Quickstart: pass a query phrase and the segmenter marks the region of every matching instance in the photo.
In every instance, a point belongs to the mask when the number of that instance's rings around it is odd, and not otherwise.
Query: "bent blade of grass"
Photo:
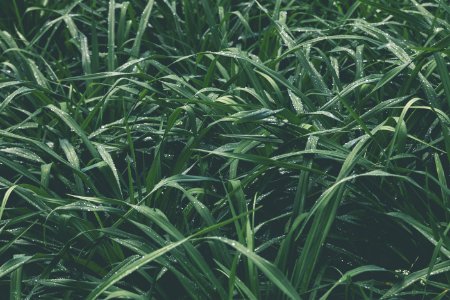
[[[26,263],[31,259],[32,259],[32,256],[21,256],[10,259],[1,266],[0,267],[0,278],[1,278],[6,275],[20,267]]]
[[[290,169],[301,170],[305,170],[313,172],[313,173],[322,174],[323,172],[317,169],[307,167],[303,165],[298,164],[294,164],[277,161],[276,159],[264,157],[262,156],[250,154],[234,153],[227,152],[214,150],[213,151],[209,151],[201,149],[194,149],[194,151],[202,152],[216,155],[224,157],[229,158],[237,159],[264,165],[269,166],[275,166]]]
[[[381,76],[377,74],[372,74],[365,77],[359,79],[351,83],[346,86],[334,97],[325,103],[319,110],[325,110],[333,105],[341,99],[349,94],[361,86],[370,83],[379,81]]]
[[[8,250],[19,240],[37,223],[37,220],[27,227],[23,229],[13,238],[9,240],[6,244],[1,247],[0,248],[0,254],[4,253]],[[14,219],[9,221],[9,224],[18,223],[29,219],[37,216],[40,212],[36,213],[36,212],[23,216],[15,218]]]
[[[374,93],[383,87],[390,82],[403,71],[411,64],[411,62],[407,62],[393,68],[384,74],[380,79],[375,86],[371,91],[367,97]]]
[[[41,165],[41,177],[40,182],[42,187],[47,188],[48,188],[50,180],[51,170],[53,163],[47,163],[49,164],[45,164]]]
[[[371,265],[367,265],[369,266],[362,266],[351,270],[342,275],[342,277],[336,282],[333,285],[319,300],[327,300],[333,290],[339,285],[351,280],[353,276],[354,277],[360,274],[368,272],[373,272],[388,271],[385,269],[377,266]]]
[[[10,148],[6,148],[0,149],[1,152],[3,152],[14,155],[14,156],[26,159],[30,161],[36,162],[39,163],[44,163],[44,162],[41,157],[32,151],[26,149],[14,147],[8,147]]]
[[[446,237],[450,229],[450,223],[449,223],[443,233],[443,237],[441,237],[434,250],[429,264],[428,271],[426,276],[426,280],[428,280],[431,275],[432,270],[433,272],[433,267],[435,266],[441,250],[441,248],[444,242],[444,237]]]
[[[154,4],[154,0],[148,0],[147,4],[144,10],[140,19],[138,30],[132,47],[131,53],[133,57],[139,57],[139,54],[142,41],[143,35],[148,24],[149,19]]]
[[[150,253],[145,255],[129,264],[126,265],[118,269],[112,274],[106,278],[88,295],[87,299],[90,300],[96,299],[108,289],[123,278],[138,270],[143,266],[151,262],[174,249],[182,245],[192,239],[218,229],[230,223],[235,221],[235,219],[241,218],[252,212],[247,213],[243,214],[227,220],[202,229],[199,231],[187,237],[163,247]]]
[[[24,177],[29,179],[33,182],[39,184],[40,182],[35,176],[35,175],[26,168],[20,164],[11,160],[12,159],[6,158],[5,158],[0,155],[0,163],[8,167],[12,170],[17,174],[19,174]]]
[[[404,176],[390,174],[379,170],[370,171],[364,174],[348,176],[353,169],[362,154],[367,142],[370,138],[369,135],[365,135],[350,153],[344,162],[335,183],[323,193],[310,211],[307,219],[304,223],[302,230],[311,218],[314,217],[306,242],[298,260],[296,263],[293,281],[295,286],[300,288],[300,291],[305,291],[308,289],[319,255],[320,250],[325,239],[335,218],[337,209],[341,201],[344,190],[344,183],[360,176],[389,176],[400,177],[420,188],[416,183],[409,178]],[[380,126],[371,131],[373,134],[380,130]]]
[[[235,285],[243,297],[246,297],[246,299],[253,300],[257,300],[257,299],[250,289],[245,284],[241,279],[236,276],[235,277]],[[230,278],[230,274],[232,274],[232,271],[224,266],[224,265],[217,261],[215,261],[218,266],[219,266],[220,270],[226,277]]]
[[[87,37],[83,34],[80,31],[79,35],[80,43],[80,49],[82,57],[83,58],[81,58],[84,71],[86,75],[91,74],[92,72],[91,61]]]
[[[411,226],[424,236],[429,242],[433,244],[433,246],[437,246],[438,242],[435,237],[432,229],[421,223],[412,217],[404,213],[398,212],[389,212],[388,215],[396,218],[401,220],[407,224]],[[440,252],[444,255],[449,259],[450,259],[450,250],[445,247],[441,246],[443,247],[440,247]]]
[[[119,290],[121,291],[116,291],[109,293],[107,297],[103,300],[116,299],[126,299],[143,300],[147,299],[145,295],[141,295],[136,293],[133,293],[129,291],[123,290]]]
[[[402,110],[402,111],[397,121],[397,124],[394,133],[393,139],[388,151],[388,162],[392,156],[393,152],[394,154],[395,149],[398,149],[400,153],[403,149],[404,144],[407,136],[407,129],[405,121],[404,121],[407,113],[409,109],[413,106],[414,103],[420,100],[419,98],[414,98],[407,102],[407,103]]]
[[[397,283],[383,295],[380,299],[388,299],[395,295],[404,290],[416,282],[422,279],[425,280],[428,273],[431,276],[439,274],[450,271],[450,260],[446,260],[433,266],[432,270],[433,271],[429,272],[428,268],[423,269],[415,272],[408,275],[401,281]]]
[[[331,91],[329,89],[320,73],[317,70],[314,65],[311,61],[305,54],[303,50],[300,48],[295,51],[295,52],[301,64],[311,78],[314,86],[316,89],[322,91],[329,96],[331,95]],[[289,29],[283,24],[278,23],[280,22],[275,22],[278,32],[281,38],[288,48],[290,50],[295,47],[295,43],[291,36]]]
[[[15,97],[21,95],[25,95],[33,91],[34,90],[26,87],[20,87],[20,88],[16,90],[12,93],[10,94],[1,102],[0,107],[0,115],[2,112],[10,103]]]
[[[61,139],[60,141],[60,145],[68,161],[73,167],[74,168],[78,170],[80,169],[80,161],[75,149],[71,143],[69,141],[65,139]],[[74,173],[74,178],[78,193],[83,194],[83,184],[80,178],[75,174]]]
[[[291,299],[301,299],[296,290],[282,272],[271,263],[243,245],[233,240],[221,237],[209,237],[206,239],[213,239],[227,244],[232,247],[251,260],[267,277],[270,281],[274,284],[284,293]]]
[[[89,139],[85,133],[81,128],[76,122],[67,112],[63,111],[52,104],[47,106],[48,110],[49,109],[53,112],[74,132],[80,137],[87,148],[93,157],[98,158],[100,158],[99,154],[97,150]]]
[[[111,156],[104,146],[100,144],[97,144],[97,149],[101,157],[107,164],[111,170],[115,179],[117,185],[117,189],[119,190],[121,196],[123,197],[120,181],[117,169],[112,157]]]
[[[3,212],[4,212],[7,202],[11,194],[17,186],[18,185],[14,185],[9,188],[8,189],[5,193],[1,204],[0,211],[0,221],[2,218]]]
[[[309,111],[314,111],[316,110],[314,106],[307,96],[291,83],[283,76],[274,70],[273,70],[262,63],[254,60],[245,55],[242,51],[238,51],[237,49],[230,48],[230,49],[218,52],[205,52],[209,54],[217,55],[242,60],[254,66],[268,75],[275,81],[279,83],[289,89],[295,94],[302,98],[305,105]]]

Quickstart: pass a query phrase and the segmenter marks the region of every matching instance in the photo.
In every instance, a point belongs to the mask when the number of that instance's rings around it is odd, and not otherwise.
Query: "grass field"
[[[2,0],[0,6],[0,290],[2,299],[221,299],[450,299],[450,3],[446,0],[317,0],[305,1],[283,0],[157,0],[109,1],[99,0]]]

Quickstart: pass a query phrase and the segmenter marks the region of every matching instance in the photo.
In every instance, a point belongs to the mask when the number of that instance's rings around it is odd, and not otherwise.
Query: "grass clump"
[[[442,0],[361,1],[150,1],[47,1],[13,0],[2,3],[0,21],[0,288],[15,299],[297,299],[448,299],[450,260],[449,220],[450,104],[450,6]]]

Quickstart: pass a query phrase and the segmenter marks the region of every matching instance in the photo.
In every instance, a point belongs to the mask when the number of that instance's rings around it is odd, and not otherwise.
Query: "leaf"
[[[139,54],[142,41],[143,35],[148,24],[149,18],[154,4],[154,0],[148,0],[146,6],[143,11],[142,15],[140,19],[138,30],[136,34],[136,37],[133,44],[131,52],[133,57],[139,57]]]
[[[241,244],[235,241],[226,238],[218,237],[210,237],[207,239],[214,239],[222,242],[227,244],[237,250],[242,254],[249,258],[268,278],[275,285],[284,293],[291,299],[300,299],[300,297],[295,289],[282,272],[279,270],[272,264],[270,262],[259,256],[249,249]]]
[[[15,270],[20,267],[26,263],[31,259],[32,259],[32,256],[20,256],[13,258],[4,263],[0,268],[0,278],[1,278]]]
[[[102,158],[107,164],[111,170],[113,174],[116,181],[117,187],[121,195],[123,196],[122,193],[120,181],[117,169],[111,156],[107,151],[103,145],[99,144],[96,145],[99,153]]]
[[[351,270],[342,275],[342,277],[335,283],[333,285],[320,299],[321,300],[326,300],[334,289],[341,284],[343,284],[347,281],[349,281],[354,277],[360,274],[368,272],[374,272],[387,271],[386,269],[376,266],[370,265],[366,265],[368,266],[362,266]]]

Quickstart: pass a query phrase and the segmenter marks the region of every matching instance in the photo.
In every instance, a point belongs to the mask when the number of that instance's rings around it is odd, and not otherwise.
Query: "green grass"
[[[14,299],[450,299],[450,117],[450,6],[446,0],[272,1],[189,0],[125,1],[55,1],[9,0],[0,7],[0,292]]]

